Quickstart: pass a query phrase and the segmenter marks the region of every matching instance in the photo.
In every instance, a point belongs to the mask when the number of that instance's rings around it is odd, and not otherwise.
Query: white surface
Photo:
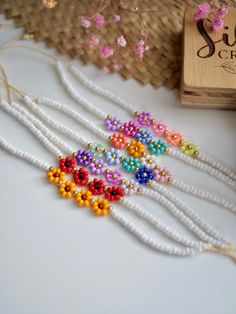
[[[61,200],[54,188],[46,183],[44,173],[0,150],[1,181],[0,186],[0,314],[42,314],[46,313],[69,314],[130,314],[134,313],[163,314],[169,313],[182,314],[236,314],[236,265],[231,259],[208,252],[193,258],[176,258],[160,255],[145,247],[109,218],[99,219],[92,216],[88,210],[75,208],[72,201]],[[162,118],[175,128],[197,143],[203,151],[210,154],[230,167],[236,170],[236,139],[235,132],[236,112],[217,110],[194,110],[182,108],[179,104],[179,95],[177,91],[171,92],[161,88],[157,90],[150,86],[141,86],[134,80],[124,81],[117,75],[107,76],[93,66],[84,66],[78,63],[84,73],[101,85],[121,95],[133,103],[137,103],[137,109],[149,109],[156,118]],[[4,65],[11,83],[35,96],[49,96],[67,103],[75,108],[79,108],[62,88],[52,62],[39,55],[23,49],[13,49],[0,54],[0,62]],[[8,139],[12,144],[35,155],[53,164],[53,158],[36,140],[29,132],[0,109],[0,135]],[[185,195],[178,193],[212,224],[216,226],[236,244],[236,217],[218,207]],[[164,157],[161,164],[170,165],[176,175],[191,182],[221,193],[235,200],[235,194],[221,184],[201,173],[169,157]],[[108,102],[92,94],[77,83],[79,91],[107,111],[117,113],[121,118],[128,119],[128,115]],[[141,204],[170,224],[180,230],[185,230],[157,204],[135,197]],[[69,119],[52,111],[59,119],[94,141],[94,136]],[[0,30],[0,45],[19,35],[19,30]],[[42,44],[23,43],[54,53]],[[97,119],[84,110],[80,110],[96,123]],[[157,232],[156,239],[162,238]]]

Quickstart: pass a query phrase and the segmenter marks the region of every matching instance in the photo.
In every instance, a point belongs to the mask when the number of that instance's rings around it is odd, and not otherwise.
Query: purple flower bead
[[[130,137],[134,137],[136,133],[139,128],[138,124],[132,121],[130,121],[125,123],[124,122],[123,128],[124,126],[124,130],[123,131],[125,135]]]
[[[108,184],[115,185],[119,184],[121,181],[122,177],[121,173],[117,170],[110,170],[109,172],[105,174],[105,178]]]
[[[107,165],[103,160],[99,159],[95,160],[94,162],[90,163],[89,167],[90,167],[92,174],[97,175],[103,175],[105,170],[107,166]]]
[[[78,153],[76,158],[77,160],[78,165],[83,165],[81,166],[87,167],[90,163],[93,157],[92,156],[87,150],[78,150]]]
[[[140,125],[145,126],[150,126],[151,124],[151,113],[149,112],[142,112],[137,115],[137,119]]]
[[[107,129],[111,131],[115,131],[120,130],[118,129],[122,126],[122,122],[119,120],[118,120],[114,117],[109,117],[111,118],[107,118],[105,121],[105,125]]]

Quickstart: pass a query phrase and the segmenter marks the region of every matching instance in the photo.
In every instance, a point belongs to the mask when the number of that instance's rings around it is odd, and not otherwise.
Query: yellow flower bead
[[[73,195],[74,190],[75,192],[76,185],[70,181],[69,180],[67,181],[62,183],[59,187],[59,191],[62,197],[65,198],[71,198]]]
[[[110,208],[108,201],[105,199],[99,198],[93,202],[92,205],[92,209],[95,214],[95,215],[100,216],[107,216],[109,214]]]
[[[92,193],[89,191],[82,190],[76,194],[75,199],[77,204],[81,207],[88,207],[90,206],[90,202],[92,198]]]
[[[56,184],[60,181],[64,181],[65,177],[65,173],[58,168],[51,168],[47,173],[48,181],[51,183],[56,183]]]
[[[144,152],[144,145],[140,142],[138,142],[134,140],[132,140],[130,144],[127,149],[127,150],[129,154],[130,155],[135,158],[139,158],[142,157],[142,156]]]

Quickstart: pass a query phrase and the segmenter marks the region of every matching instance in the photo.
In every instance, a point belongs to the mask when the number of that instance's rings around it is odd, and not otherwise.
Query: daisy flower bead
[[[127,148],[128,154],[135,158],[141,158],[139,157],[143,156],[144,150],[144,146],[139,140],[138,142],[134,140],[131,140],[131,141],[128,147]]]
[[[72,197],[74,192],[75,192],[75,186],[76,188],[75,184],[68,180],[64,182],[59,185],[59,191],[62,197],[65,198],[70,198]]]
[[[104,148],[102,144],[98,143],[92,143],[94,144],[89,144],[89,150],[93,157],[97,159],[102,158],[103,156],[103,148]]]
[[[148,169],[144,167],[139,169],[138,170],[135,174],[135,176],[136,180],[140,183],[138,184],[146,184],[150,182],[154,178],[153,173],[151,169]]]
[[[89,166],[91,170],[92,174],[96,175],[100,175],[104,174],[105,169],[107,166],[107,165],[103,160],[99,159],[95,160],[95,161],[90,163]]]
[[[73,169],[75,166],[75,161],[72,156],[68,156],[64,158],[62,157],[59,158],[59,162],[60,168],[63,172],[67,173],[71,173]]]
[[[106,198],[111,202],[116,201],[120,201],[121,199],[124,195],[124,191],[121,187],[113,186],[112,187],[108,187],[106,190],[105,194],[105,198]]]
[[[179,146],[184,139],[182,135],[180,133],[176,132],[169,132],[165,135],[165,139],[170,145],[175,146]]]
[[[100,180],[95,178],[93,181],[88,184],[88,187],[92,194],[95,195],[100,195],[104,193],[104,184],[103,180]]]
[[[128,172],[133,172],[137,170],[141,166],[139,160],[135,158],[131,157],[128,157],[124,158],[124,159],[122,163],[122,167]]]
[[[111,139],[111,142],[114,147],[118,149],[124,149],[124,148],[127,143],[127,138],[122,134],[116,133],[112,135],[110,139]]]
[[[76,160],[77,158],[77,164],[82,166],[87,167],[90,163],[91,162],[93,157],[92,156],[87,150],[79,150],[77,154]]]
[[[78,192],[75,197],[75,200],[78,205],[78,206],[83,207],[89,207],[90,205],[90,204],[92,197],[92,193],[89,191],[82,190]]]
[[[157,182],[163,183],[170,182],[171,178],[171,174],[169,170],[166,168],[158,168],[153,170],[154,180]]]
[[[167,132],[168,128],[167,124],[163,122],[158,122],[157,120],[156,123],[155,121],[153,125],[152,128],[153,126],[153,131],[155,135],[161,136],[165,136],[163,135]]]
[[[156,155],[160,155],[160,154],[164,153],[167,147],[167,144],[161,140],[157,140],[159,141],[153,141],[149,143],[148,147],[151,153],[152,154]]]
[[[139,128],[138,124],[132,121],[130,121],[123,124],[123,131],[126,136],[130,137],[134,137],[137,132]]]
[[[107,183],[109,184],[116,185],[120,183],[122,178],[122,176],[119,170],[111,170],[106,173],[105,174],[105,178]]]
[[[109,204],[108,200],[100,198],[99,198],[93,202],[92,205],[92,209],[95,215],[98,216],[106,216],[108,215],[111,208],[109,205]]]
[[[193,143],[189,141],[184,141],[180,144],[180,148],[183,153],[189,156],[196,156],[198,153],[198,147]]]
[[[118,165],[120,163],[121,151],[114,148],[112,148],[109,150],[104,154],[106,162],[110,165]]]
[[[120,130],[118,129],[122,126],[122,122],[114,117],[108,116],[106,120],[105,121],[105,125],[107,129],[107,130],[115,132],[114,131]]]
[[[80,186],[84,186],[86,185],[89,178],[88,172],[83,168],[79,168],[81,169],[76,169],[73,173],[73,177],[74,183]]]
[[[139,187],[138,183],[133,179],[126,181],[125,181],[121,186],[123,190],[126,195],[132,195],[136,192]]]
[[[61,169],[57,168],[55,168],[51,167],[47,173],[48,181],[51,183],[56,183],[56,184],[60,181],[64,181],[65,177],[65,172],[61,171]]]
[[[154,157],[151,155],[147,154],[145,157],[140,158],[140,160],[139,160],[142,168],[143,167],[147,167],[145,168],[150,169],[154,167],[155,165],[156,167],[156,162]]]
[[[136,140],[144,144],[147,144],[152,138],[152,133],[150,131],[146,130],[139,130],[136,134],[135,136]]]
[[[151,113],[149,112],[144,112],[138,113],[137,111],[136,116],[139,124],[143,126],[150,126],[151,124]]]

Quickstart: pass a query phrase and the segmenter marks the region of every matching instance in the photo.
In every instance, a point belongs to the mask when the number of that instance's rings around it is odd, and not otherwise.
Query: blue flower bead
[[[138,184],[146,184],[150,182],[154,178],[153,171],[150,169],[148,169],[144,167],[139,169],[138,170],[135,175],[136,180],[140,183]]]
[[[109,165],[118,165],[120,163],[121,151],[114,148],[112,148],[106,152],[104,156],[105,156],[105,159]]]
[[[141,130],[137,132],[135,136],[137,141],[142,142],[144,144],[150,143],[149,142],[152,138],[152,133],[150,131],[146,130]]]

